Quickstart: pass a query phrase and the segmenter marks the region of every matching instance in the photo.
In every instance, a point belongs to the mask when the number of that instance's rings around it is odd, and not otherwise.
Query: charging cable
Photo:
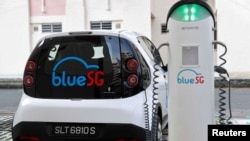
[[[223,58],[226,53],[227,53],[227,49],[226,45],[221,42],[217,41],[214,41],[213,44],[218,45],[216,44],[223,46],[225,50],[223,54],[218,57],[223,61],[219,66],[215,66],[214,69],[215,72],[219,73],[219,76],[222,78],[220,82],[220,86],[219,88],[220,92],[219,97],[220,95],[219,104],[220,102],[219,109],[219,123],[222,124],[232,124],[232,122],[230,122],[231,117],[232,119],[231,104],[231,87],[229,74],[226,69],[222,67],[225,63],[226,65],[226,59]],[[223,101],[227,98],[223,95],[227,92],[223,89],[226,87],[225,81],[228,82],[228,93],[229,117],[227,119],[225,118],[226,114],[224,113],[226,109],[226,108],[223,107],[227,104]],[[224,76],[225,75],[227,76]]]

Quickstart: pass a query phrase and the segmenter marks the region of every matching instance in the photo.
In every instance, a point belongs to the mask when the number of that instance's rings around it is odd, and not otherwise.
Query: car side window
[[[152,61],[153,60],[154,60],[153,54],[152,54],[150,46],[147,44],[147,41],[146,43],[143,37],[139,37],[137,38],[139,43],[145,51]]]
[[[157,61],[155,62],[161,66],[161,67],[163,66],[163,62],[158,51],[155,46],[148,38],[144,37],[138,37],[138,40],[140,44],[152,60]]]

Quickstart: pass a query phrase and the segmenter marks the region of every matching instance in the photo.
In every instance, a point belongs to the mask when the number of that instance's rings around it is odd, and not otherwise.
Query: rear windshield
[[[119,38],[112,36],[70,36],[68,37],[59,37],[48,39],[46,39],[42,46],[42,50],[39,57],[38,62],[38,69],[36,75],[36,79],[35,92],[36,97],[45,98],[82,98],[86,99],[109,98],[117,98],[121,96],[121,69],[119,64],[120,60],[120,53]]]

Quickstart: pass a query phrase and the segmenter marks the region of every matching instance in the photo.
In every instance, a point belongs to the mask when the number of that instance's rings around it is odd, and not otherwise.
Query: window
[[[36,73],[36,97],[43,98],[67,99],[67,98],[71,99],[75,98],[92,99],[120,98],[122,93],[122,87],[120,60],[120,48],[116,48],[119,46],[119,38],[112,36],[96,36],[76,36],[54,37],[53,40],[47,39],[43,45],[43,51],[38,58],[39,68]]]
[[[62,32],[62,24],[60,23],[56,23],[52,24],[42,24],[42,31],[43,33],[54,32]]]
[[[112,28],[112,22],[108,21],[103,21],[105,22],[92,22],[90,23],[91,27],[91,30],[111,30]]]
[[[151,48],[147,43],[147,41],[146,43],[143,37],[139,37],[137,38],[140,44],[145,51],[152,60],[154,59],[154,57],[151,51],[152,49]]]
[[[156,63],[162,66],[163,66],[163,63],[160,55],[154,44],[147,38],[145,37],[139,37],[137,38],[140,44],[145,51],[151,59],[156,61]]]
[[[167,33],[167,28],[166,24],[161,24],[161,33]]]

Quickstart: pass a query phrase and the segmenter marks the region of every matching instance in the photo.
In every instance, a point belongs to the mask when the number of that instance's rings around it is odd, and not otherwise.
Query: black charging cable
[[[225,84],[221,84],[219,90],[220,88],[221,93],[220,94],[221,99],[220,100],[220,111],[219,111],[221,115],[220,116],[220,124],[225,124],[225,120],[227,124],[231,124],[230,119],[232,118],[231,105],[231,86],[230,79],[229,79],[228,80],[228,100],[229,114],[229,118],[227,119],[221,117],[226,115],[223,113],[222,112],[226,110],[226,109],[221,106],[223,106],[226,104],[222,101],[225,99],[226,99],[222,94],[226,93],[225,92],[225,91],[221,89],[225,86]],[[215,66],[214,68],[215,72],[219,73],[220,74],[220,78],[222,74],[226,74],[228,78],[229,78],[229,76],[229,75],[226,69],[220,66]],[[224,75],[223,77],[225,78]],[[226,79],[221,79],[224,80]],[[221,83],[223,83],[222,81]]]
[[[219,114],[219,123],[222,124],[232,124],[232,122],[230,122],[231,117],[232,119],[231,104],[231,86],[229,74],[225,68],[221,66],[223,66],[226,62],[226,61],[227,60],[222,57],[227,53],[227,49],[226,45],[218,41],[214,41],[213,44],[217,45],[218,44],[222,46],[225,50],[223,54],[218,57],[223,61],[219,66],[215,66],[214,69],[215,72],[219,73],[219,76],[223,79],[220,81],[220,85],[219,90],[221,91],[219,95],[220,97],[219,104],[220,102],[219,109],[220,107]],[[226,97],[224,97],[224,95],[226,91],[224,89],[226,86],[225,81],[229,82],[228,83],[228,94],[229,116],[226,120],[225,116],[226,114],[224,113],[226,109],[223,107],[227,104],[223,101],[227,98]],[[225,76],[223,76],[223,74],[227,74],[226,75],[228,79],[227,80]]]

